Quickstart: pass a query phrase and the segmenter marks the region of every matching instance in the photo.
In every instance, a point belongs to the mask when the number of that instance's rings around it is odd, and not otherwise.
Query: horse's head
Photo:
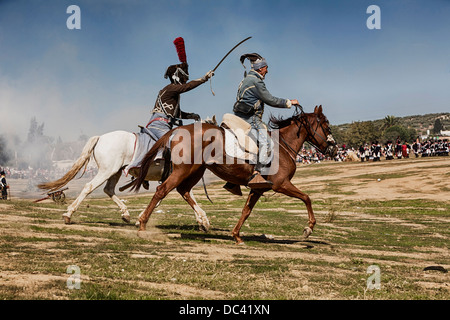
[[[329,122],[325,116],[322,111],[322,105],[315,107],[314,112],[315,113],[305,114],[306,120],[304,124],[306,128],[308,135],[306,139],[309,142],[319,149],[323,154],[327,154],[333,157],[337,154],[337,145],[331,133]]]
[[[273,129],[282,129],[286,128],[290,131],[297,127],[297,138],[299,138],[302,131],[306,135],[304,139],[317,148],[321,153],[330,155],[333,158],[337,153],[338,148],[335,141],[331,133],[328,120],[322,111],[322,106],[316,106],[313,113],[304,113],[303,109],[300,105],[296,105],[296,110],[293,116],[287,119],[273,117],[271,115],[269,125]]]

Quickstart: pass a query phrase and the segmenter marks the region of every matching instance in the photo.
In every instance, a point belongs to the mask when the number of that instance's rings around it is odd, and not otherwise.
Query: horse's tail
[[[140,169],[138,177],[134,180],[132,186],[131,191],[139,192],[141,186],[146,179],[147,173],[151,164],[152,164],[160,149],[168,147],[169,142],[172,132],[177,129],[172,129],[160,138],[147,153],[144,157],[140,163]]]
[[[98,141],[101,136],[95,136],[90,138],[84,147],[80,156],[73,165],[71,169],[61,178],[57,180],[49,182],[39,184],[38,188],[45,190],[54,191],[64,186],[74,178],[81,169],[89,163],[91,156]]]

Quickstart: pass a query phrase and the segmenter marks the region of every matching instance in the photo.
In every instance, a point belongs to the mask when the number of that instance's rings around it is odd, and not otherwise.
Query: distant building
[[[450,130],[445,130],[447,131],[441,130],[440,133],[441,136],[450,137]]]
[[[427,130],[427,133],[424,135],[420,135],[420,139],[423,140],[425,140],[429,138],[433,138],[436,137],[438,135],[430,135],[430,130]],[[441,130],[439,135],[438,136],[441,137],[446,138],[450,137],[450,130]]]

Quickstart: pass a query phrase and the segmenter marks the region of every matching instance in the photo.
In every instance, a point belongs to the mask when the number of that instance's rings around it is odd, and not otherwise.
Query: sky
[[[247,37],[253,37],[230,54],[217,70],[211,81],[181,96],[182,111],[199,113],[202,118],[215,116],[220,120],[225,112],[230,114],[244,70],[238,58],[245,53],[257,52],[267,59],[269,72],[265,80],[268,90],[276,97],[298,99],[306,112],[312,112],[315,105],[321,105],[331,124],[381,119],[388,115],[403,116],[450,111],[450,0],[340,0],[258,0],[108,0],[0,0],[0,134],[17,134],[25,141],[31,118],[36,117],[37,123],[44,123],[44,134],[68,141],[76,140],[81,135],[93,136],[116,130],[138,132],[138,126],[147,124],[158,93],[169,82],[163,76],[167,67],[179,62],[173,42],[176,37],[184,37],[191,80],[199,78],[212,69],[233,46]],[[68,29],[66,22],[73,14],[66,9],[72,4],[80,8],[80,29]],[[366,12],[371,4],[380,8],[380,29],[369,29],[366,24],[374,12]],[[267,107],[265,111],[265,121],[270,114],[288,117],[294,111]]]

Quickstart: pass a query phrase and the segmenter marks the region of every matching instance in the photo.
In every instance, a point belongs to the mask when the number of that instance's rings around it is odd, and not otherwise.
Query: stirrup
[[[257,172],[251,176],[247,185],[249,187],[252,189],[261,189],[272,188],[273,183],[263,178],[259,172]]]

